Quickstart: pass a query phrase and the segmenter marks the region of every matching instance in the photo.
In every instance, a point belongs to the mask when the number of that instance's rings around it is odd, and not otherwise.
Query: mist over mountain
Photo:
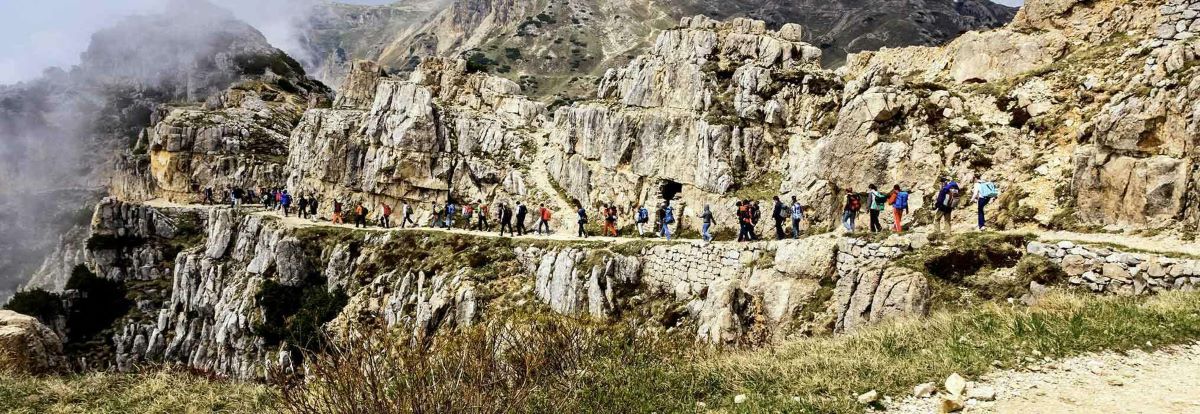
[[[87,224],[90,209],[109,182],[114,163],[133,150],[163,104],[201,104],[241,80],[266,74],[273,78],[304,77],[301,66],[271,44],[257,29],[235,18],[231,12],[204,1],[173,1],[159,14],[133,14],[94,34],[78,65],[68,69],[48,68],[40,78],[0,88],[0,204],[0,300],[29,277],[61,234],[73,227]]]

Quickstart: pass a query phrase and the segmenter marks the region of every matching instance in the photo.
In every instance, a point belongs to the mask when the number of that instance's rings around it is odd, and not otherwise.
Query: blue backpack
[[[995,198],[999,193],[996,185],[992,182],[984,182],[980,184],[979,198]]]
[[[673,213],[673,207],[669,206],[665,208],[664,221],[667,224],[671,224],[675,221]]]
[[[908,205],[909,193],[905,191],[901,191],[897,193],[897,195],[893,207],[897,209],[902,210],[908,209]]]
[[[644,207],[641,207],[638,212],[638,219],[637,217],[638,222],[643,223],[644,223],[648,222],[649,216],[648,210]]]

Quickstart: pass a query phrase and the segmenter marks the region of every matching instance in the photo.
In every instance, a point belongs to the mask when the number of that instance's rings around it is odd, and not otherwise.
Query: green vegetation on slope
[[[1200,338],[1200,293],[1173,293],[1147,298],[1108,298],[1058,293],[1046,297],[1031,309],[992,303],[964,312],[939,312],[926,319],[893,322],[846,336],[806,339],[775,348],[746,351],[697,350],[689,340],[641,334],[632,329],[552,319],[522,320],[512,324],[496,324],[472,330],[455,339],[421,345],[404,341],[382,341],[343,348],[343,353],[313,360],[312,387],[291,388],[291,395],[278,399],[258,385],[232,385],[167,374],[144,376],[101,374],[61,379],[0,378],[0,405],[30,412],[76,409],[83,411],[124,411],[138,403],[139,411],[157,412],[174,406],[191,406],[198,410],[238,412],[303,408],[317,412],[330,412],[349,403],[366,413],[379,406],[398,413],[433,408],[449,412],[465,410],[448,396],[462,396],[462,401],[506,403],[484,405],[496,412],[691,412],[702,401],[711,409],[739,412],[862,412],[852,395],[874,389],[891,396],[906,395],[914,384],[939,380],[956,371],[971,379],[996,368],[1019,368],[1027,356],[1067,357],[1093,351],[1143,349],[1186,343]],[[353,364],[371,375],[345,375]],[[733,405],[734,395],[747,394],[746,404]],[[423,396],[429,405],[417,405],[412,396]],[[389,358],[373,358],[366,351],[383,353]],[[390,392],[373,396],[372,389]]]

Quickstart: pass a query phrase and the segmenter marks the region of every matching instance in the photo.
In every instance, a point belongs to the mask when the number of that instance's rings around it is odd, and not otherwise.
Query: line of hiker
[[[909,200],[911,192],[895,184],[889,193],[884,194],[872,183],[865,194],[859,194],[850,189],[845,189],[845,201],[843,202],[842,225],[847,232],[855,232],[857,217],[862,208],[865,195],[869,217],[869,231],[880,232],[884,230],[879,218],[888,207],[892,209],[892,223],[891,230],[897,233],[903,232],[903,218],[911,213]],[[933,206],[934,220],[934,232],[952,233],[952,212],[959,206],[962,189],[960,184],[951,179],[940,179],[938,185],[939,189]],[[976,229],[982,231],[987,229],[985,210],[987,205],[999,197],[1000,191],[995,183],[987,180],[982,176],[978,176],[971,195],[970,203],[976,205],[977,222]]]
[[[532,209],[521,201],[488,203],[478,200],[460,204],[455,202],[431,203],[431,215],[426,227],[480,231],[498,231],[501,236],[519,236],[528,234],[549,235],[554,214],[544,203]],[[620,222],[623,216],[631,216],[633,227],[637,237],[656,237],[671,240],[684,231],[684,203],[678,203],[678,211],[671,200],[664,200],[653,207],[653,215],[646,204],[635,204],[628,208],[620,208],[610,203],[600,205],[595,212],[600,219],[599,232],[603,237],[622,237]],[[865,207],[868,213],[868,229],[872,232],[886,231],[881,219],[888,207],[892,210],[890,230],[899,233],[904,231],[904,218],[910,214],[911,191],[895,185],[886,194],[875,185],[869,185],[866,193],[858,193],[849,188],[845,189],[840,225],[848,232],[856,231],[860,212]],[[292,212],[294,202],[297,218],[316,219],[320,202],[316,196],[302,195],[295,200],[287,190],[262,188],[257,191],[231,187],[225,191],[230,206],[241,207],[245,200],[260,200],[264,209],[280,211],[287,218]],[[371,216],[371,210],[359,201],[348,210],[343,202],[334,200],[332,204],[332,224],[344,224],[350,219],[357,228],[367,228],[372,217],[375,224],[385,229],[395,227],[391,217],[398,214],[399,228],[418,227],[415,208],[405,201],[396,212],[388,203],[381,203],[375,216]],[[774,196],[770,216],[773,222],[774,239],[800,239],[811,227],[808,208],[793,195],[787,203],[779,196]],[[950,232],[953,212],[960,202],[961,186],[953,180],[945,179],[939,181],[933,211],[935,232]],[[737,200],[733,210],[737,231],[736,240],[740,242],[760,241],[765,239],[758,229],[764,213],[758,200]],[[971,195],[971,202],[977,205],[977,229],[986,230],[985,208],[1000,195],[997,185],[979,176]],[[697,216],[701,224],[699,237],[706,242],[714,241],[717,221],[710,205],[706,204]],[[582,239],[591,236],[591,213],[585,206],[575,209],[577,236]],[[216,204],[212,188],[202,190],[204,204]],[[532,231],[526,226],[532,221],[535,225]]]

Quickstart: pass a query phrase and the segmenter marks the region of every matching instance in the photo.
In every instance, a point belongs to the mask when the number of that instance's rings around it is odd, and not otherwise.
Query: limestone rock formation
[[[327,199],[360,200],[368,203],[389,202],[397,206],[404,200],[415,202],[444,199],[449,192],[460,202],[479,200],[491,201],[509,196],[533,197],[524,183],[524,172],[516,167],[532,156],[533,132],[544,119],[544,107],[519,95],[519,87],[511,81],[482,74],[467,73],[466,62],[459,60],[428,60],[406,80],[391,78],[377,79],[377,69],[367,63],[355,68],[369,73],[351,75],[353,82],[377,83],[371,105],[355,109],[326,109],[309,111],[292,134],[288,162],[291,171],[288,181],[294,193],[317,193]]]
[[[723,20],[746,17],[766,20],[765,25],[776,29],[795,22],[808,30],[789,30],[791,40],[808,42],[826,49],[824,64],[838,64],[850,53],[887,47],[942,44],[967,30],[999,27],[1010,20],[1016,10],[987,1],[973,0],[948,2],[818,1],[792,2],[741,0],[718,2],[695,0],[653,3],[626,0],[616,1],[573,0],[569,2],[538,4],[505,0],[461,0],[441,2],[407,0],[384,6],[334,5],[318,7],[302,36],[312,56],[305,62],[320,79],[334,85],[341,84],[354,59],[376,60],[392,70],[409,71],[424,58],[465,56],[492,73],[520,81],[529,95],[568,97],[591,88],[590,77],[617,66],[653,47],[657,32],[682,18],[701,14]]]
[[[63,351],[62,341],[56,333],[35,318],[6,310],[0,310],[0,372],[12,374],[45,374],[63,372],[67,366]]]
[[[892,318],[910,316],[922,316],[928,313],[930,296],[929,284],[924,276],[907,269],[889,267],[881,269],[878,265],[867,265],[858,270],[857,274],[840,280],[834,294],[834,300],[838,307],[838,321],[835,330],[843,332],[851,331],[872,323],[877,323]]]

